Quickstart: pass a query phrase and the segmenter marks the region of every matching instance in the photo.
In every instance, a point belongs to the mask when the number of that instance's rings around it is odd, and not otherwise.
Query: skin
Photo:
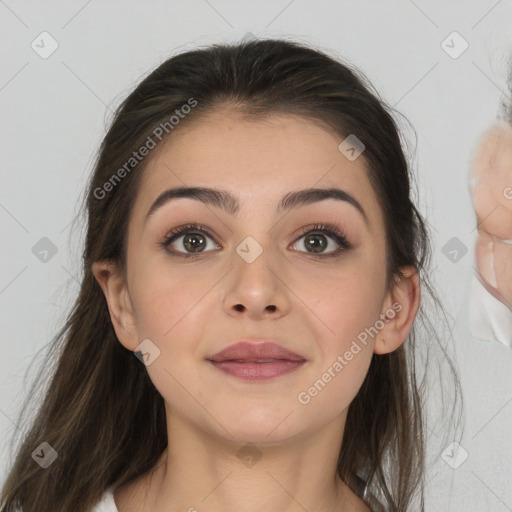
[[[340,137],[307,120],[278,114],[263,121],[246,121],[230,110],[211,114],[175,132],[148,165],[128,224],[127,281],[110,262],[96,262],[92,269],[107,298],[111,318],[120,343],[132,351],[147,337],[160,348],[160,356],[146,367],[152,381],[165,400],[169,446],[152,472],[116,489],[114,497],[120,512],[144,510],[150,512],[188,510],[267,512],[324,511],[369,511],[364,504],[335,473],[348,408],[366,376],[373,352],[386,353],[397,349],[406,339],[420,304],[419,276],[413,268],[403,269],[406,276],[391,290],[386,289],[384,220],[382,210],[366,174],[363,156],[351,162],[338,150]],[[248,335],[269,338],[308,359],[297,371],[265,381],[243,381],[215,369],[205,358]],[[297,393],[308,389],[349,347],[359,333],[376,322],[397,300],[403,307],[365,347],[306,406],[298,402]],[[238,198],[242,207],[237,217],[213,206],[184,197],[166,204],[144,223],[144,216],[157,196],[168,188],[185,185],[226,189]],[[170,229],[195,221],[211,229],[217,238],[208,242],[206,253],[186,259],[174,257],[158,244]],[[355,248],[332,258],[318,259],[309,250],[299,229],[328,221],[342,229]],[[281,197],[295,189],[332,187],[342,188],[356,198],[367,212],[368,226],[355,206],[331,199],[301,207],[278,216],[273,212]],[[249,235],[261,245],[263,253],[249,264],[234,250]],[[261,457],[250,468],[236,454],[244,446]],[[186,253],[182,237],[172,244],[175,249]],[[328,253],[339,247],[334,239],[329,238]]]
[[[471,166],[471,188],[473,204],[477,218],[478,236],[476,244],[476,256],[478,277],[487,290],[496,298],[512,309],[512,128],[508,123],[502,122],[491,127],[480,140]]]

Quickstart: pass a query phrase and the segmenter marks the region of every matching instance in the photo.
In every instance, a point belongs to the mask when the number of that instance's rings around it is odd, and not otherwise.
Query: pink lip
[[[297,369],[305,363],[306,359],[302,356],[286,349],[275,343],[271,342],[250,343],[245,341],[241,341],[226,348],[207,359],[216,367],[224,372],[239,378],[251,380],[258,380],[276,377],[290,372]]]

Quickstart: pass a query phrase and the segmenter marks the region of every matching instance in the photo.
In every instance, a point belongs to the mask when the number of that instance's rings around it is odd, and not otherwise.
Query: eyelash
[[[337,242],[341,247],[329,253],[305,253],[314,257],[325,258],[337,256],[342,252],[351,249],[353,246],[348,240],[344,233],[334,226],[329,224],[317,224],[304,230],[297,239],[298,240],[309,234],[324,234],[330,237]],[[183,253],[167,247],[182,235],[189,233],[199,233],[204,234],[215,240],[215,238],[207,227],[197,224],[189,224],[173,229],[167,234],[159,245],[168,251],[171,255],[186,258],[203,255],[205,252],[191,253]]]

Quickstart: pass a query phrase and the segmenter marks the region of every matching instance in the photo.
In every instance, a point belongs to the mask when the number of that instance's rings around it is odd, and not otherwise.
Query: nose
[[[239,315],[243,314],[254,319],[258,319],[269,316],[277,318],[287,313],[289,308],[288,289],[282,277],[283,273],[273,269],[270,265],[275,265],[275,261],[270,261],[270,251],[265,250],[252,262],[246,261],[235,252],[232,270],[225,281],[223,305],[227,313],[231,315]]]

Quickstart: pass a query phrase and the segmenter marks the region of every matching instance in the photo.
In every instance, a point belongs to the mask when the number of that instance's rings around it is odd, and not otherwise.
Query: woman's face
[[[361,385],[370,364],[375,338],[366,334],[382,316],[386,295],[384,218],[361,157],[351,160],[337,148],[343,139],[309,121],[289,116],[274,116],[264,121],[246,121],[234,114],[220,111],[176,131],[147,167],[130,217],[127,250],[127,289],[134,322],[117,336],[131,351],[148,338],[144,351],[158,355],[146,368],[154,384],[165,400],[167,410],[197,427],[233,441],[270,443],[316,431],[336,419],[342,418]],[[292,371],[272,378],[249,380],[227,373],[208,359],[240,339],[272,340],[306,360]],[[152,205],[163,192],[178,187],[202,187],[225,192],[234,198],[225,209],[218,204],[182,197],[162,202],[148,215]],[[340,189],[355,201],[332,199],[302,203],[295,201],[279,211],[277,207],[290,193],[308,189]],[[206,227],[207,234],[191,228],[166,246],[162,245],[171,230],[191,223]],[[344,234],[351,248],[346,248],[331,235],[312,228],[317,224],[330,224]]]

